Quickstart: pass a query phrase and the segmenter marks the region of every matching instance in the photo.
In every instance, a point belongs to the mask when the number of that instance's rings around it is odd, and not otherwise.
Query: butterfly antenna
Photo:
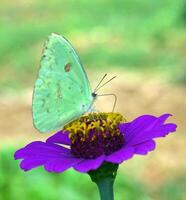
[[[115,76],[113,77],[107,81],[102,85],[99,87],[98,87],[102,81],[100,81],[100,82],[94,91],[95,93],[97,91],[105,85],[117,77]]]
[[[94,92],[98,90],[97,89],[100,85],[103,80],[104,80],[107,75],[108,74],[104,74],[104,75],[94,90]]]

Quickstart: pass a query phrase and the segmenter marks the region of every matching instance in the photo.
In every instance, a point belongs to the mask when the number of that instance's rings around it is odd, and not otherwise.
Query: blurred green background
[[[120,167],[115,186],[116,200],[186,200],[186,165],[185,156],[186,122],[185,118],[186,106],[186,6],[186,0],[157,0],[141,1],[117,0],[113,1],[109,0],[80,1],[68,0],[19,0],[9,1],[1,0],[0,5],[0,147],[0,200],[24,199],[45,200],[66,199],[71,200],[98,199],[96,187],[90,182],[89,177],[71,170],[59,175],[46,173],[42,168],[25,173],[18,168],[19,161],[12,160],[15,150],[34,140],[45,140],[49,135],[41,135],[33,128],[31,114],[32,89],[38,70],[43,44],[49,34],[55,32],[65,36],[73,45],[77,51],[88,74],[93,88],[105,72],[111,76],[117,75],[117,79],[103,89],[103,92],[115,92],[118,97],[116,111],[122,113],[129,121],[140,115],[146,113],[157,115],[168,112],[173,114],[171,121],[178,123],[178,132],[158,141],[157,150],[144,157],[137,156]],[[97,103],[98,108],[103,111],[110,111],[113,101],[109,98],[100,98]]]

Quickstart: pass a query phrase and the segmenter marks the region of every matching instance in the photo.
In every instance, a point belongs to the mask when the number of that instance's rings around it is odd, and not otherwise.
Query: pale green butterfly
[[[49,38],[45,45],[44,50],[41,61],[41,67],[37,78],[35,84],[34,88],[32,105],[33,115],[33,120],[35,128],[42,132],[47,132],[55,130],[62,127],[69,122],[74,120],[78,118],[85,113],[91,110],[93,103],[97,96],[95,92],[92,93],[88,79],[83,67],[75,51],[69,42],[63,37],[54,33],[52,33]],[[100,82],[94,91],[99,88],[98,87],[106,75],[105,75]]]

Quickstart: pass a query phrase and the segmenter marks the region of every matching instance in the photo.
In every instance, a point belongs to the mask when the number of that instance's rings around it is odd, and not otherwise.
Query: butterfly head
[[[93,91],[92,96],[94,99],[97,97],[97,94],[94,92]]]

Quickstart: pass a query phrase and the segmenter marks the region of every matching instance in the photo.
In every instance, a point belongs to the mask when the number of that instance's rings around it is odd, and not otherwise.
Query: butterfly
[[[41,60],[41,66],[39,70],[38,76],[35,82],[33,94],[32,107],[33,122],[36,129],[42,132],[49,132],[63,127],[68,123],[78,118],[90,110],[97,96],[97,94],[91,90],[89,81],[86,73],[83,67],[77,54],[71,44],[64,37],[54,33],[52,33],[49,37],[45,44]],[[98,85],[99,86],[101,82],[106,75],[102,79]],[[96,89],[100,89],[97,86]]]

